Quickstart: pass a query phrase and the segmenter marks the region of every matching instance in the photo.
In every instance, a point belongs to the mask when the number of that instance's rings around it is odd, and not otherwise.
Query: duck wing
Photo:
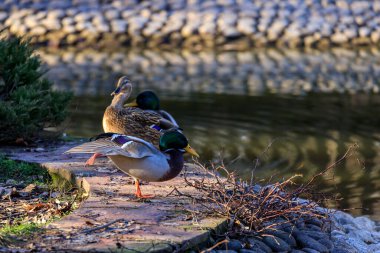
[[[115,134],[111,137],[98,139],[94,141],[90,142],[84,143],[69,150],[64,153],[99,153],[103,154],[107,156],[119,155],[131,158],[139,159],[157,154],[158,150],[151,144],[139,138],[123,135]]]
[[[164,110],[160,110],[158,111],[161,116],[165,119],[170,121],[174,126],[178,128],[179,126],[178,124],[172,115]]]

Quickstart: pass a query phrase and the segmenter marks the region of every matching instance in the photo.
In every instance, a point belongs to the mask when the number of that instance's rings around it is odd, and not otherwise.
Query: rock
[[[237,251],[233,250],[217,250],[214,252],[219,253],[237,253]]]
[[[276,230],[272,231],[268,231],[264,233],[267,234],[273,235],[283,240],[292,247],[296,247],[297,245],[296,241],[293,236],[289,233],[279,230]]]
[[[259,248],[256,249],[242,249],[238,252],[241,253],[267,253]]]
[[[333,240],[334,247],[331,252],[332,253],[359,253],[356,249],[356,248],[352,246],[343,238],[338,238]]]
[[[306,226],[305,226],[307,230],[312,231],[317,231],[317,232],[321,231],[321,227],[311,224],[306,224]]]
[[[126,30],[127,22],[123,20],[114,20],[112,21],[111,22],[111,27],[113,32],[118,33],[124,33]]]
[[[257,249],[258,248],[262,250],[266,253],[271,253],[272,251],[272,249],[263,242],[257,239],[253,238],[248,238],[247,240],[249,244],[249,248],[253,250]]]
[[[88,21],[91,17],[91,15],[90,14],[86,12],[83,12],[78,14],[74,17],[74,20],[77,22],[84,22]]]
[[[305,230],[306,231],[302,231],[302,232],[316,240],[327,239],[329,238],[329,235],[327,233],[315,231],[311,231]]]
[[[5,181],[7,182],[4,184],[12,186],[17,184],[17,181],[13,179],[9,179]]]
[[[31,193],[37,189],[38,187],[34,184],[29,184],[29,185],[25,187],[22,191],[27,193]]]
[[[311,224],[316,226],[321,227],[323,226],[323,222],[319,219],[315,218],[313,218],[305,220],[305,223]]]
[[[363,216],[362,216],[354,219],[354,223],[357,228],[365,230],[374,230],[376,225],[375,222],[368,218]]]
[[[0,22],[3,22],[8,16],[7,12],[0,11]]]
[[[231,241],[227,243],[227,245],[228,249],[235,250],[237,251],[243,248],[242,243],[238,240],[231,240]]]
[[[333,219],[337,221],[338,223],[342,225],[346,224],[350,224],[355,223],[354,219],[351,215],[344,212],[338,211],[333,214]]]
[[[328,248],[323,245],[309,236],[305,234],[302,232],[295,232],[293,235],[298,243],[298,244],[302,246],[302,247],[309,248],[316,250],[320,252],[328,252]]]
[[[331,240],[327,238],[328,239],[324,239],[318,240],[318,242],[325,246],[328,250],[332,250],[332,249],[334,246]]]
[[[294,249],[289,253],[304,253],[304,251],[300,250],[294,250]]]
[[[291,248],[289,244],[288,244],[283,240],[275,236],[267,236],[263,238],[263,242],[267,245],[274,251],[280,252],[283,251],[290,251]]]
[[[117,9],[112,9],[107,11],[106,10],[105,14],[104,14],[107,19],[111,21],[116,19],[119,18],[120,13],[119,12]]]
[[[371,31],[370,30],[368,27],[360,27],[359,30],[359,36],[362,37],[368,37]]]
[[[342,33],[336,33],[332,35],[331,38],[332,42],[337,43],[337,44],[344,43],[348,41],[348,39],[346,35]]]
[[[308,248],[304,248],[301,250],[307,253],[319,253],[319,251],[312,249]]]

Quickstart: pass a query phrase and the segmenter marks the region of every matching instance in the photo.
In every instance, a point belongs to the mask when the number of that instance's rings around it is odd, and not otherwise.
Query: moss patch
[[[8,179],[12,179],[16,181],[22,181],[27,184],[33,183],[36,184],[47,183],[51,180],[49,174],[46,169],[41,168],[39,165],[28,163],[23,162],[19,162],[9,159],[2,155],[0,155],[0,182],[4,182],[8,180]]]

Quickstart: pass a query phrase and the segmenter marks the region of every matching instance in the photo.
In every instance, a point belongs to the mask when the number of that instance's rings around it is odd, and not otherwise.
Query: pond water
[[[72,51],[53,51],[41,50],[41,55],[50,67],[49,77],[55,80],[57,89],[74,91],[76,96],[71,107],[71,113],[66,132],[72,136],[89,137],[102,132],[101,119],[105,108],[111,100],[110,94],[118,77],[126,73],[135,84],[134,95],[145,89],[155,90],[160,95],[162,107],[173,115],[184,129],[192,145],[201,156],[200,160],[205,163],[223,161],[230,170],[236,170],[244,179],[249,179],[252,173],[258,178],[282,179],[295,174],[302,174],[300,181],[308,181],[310,177],[341,158],[350,146],[358,144],[358,148],[346,159],[318,181],[317,190],[332,194],[338,193],[343,200],[329,203],[330,207],[345,209],[356,215],[367,214],[380,221],[380,128],[378,81],[380,77],[380,58],[376,48],[358,50],[338,49],[330,51],[295,51],[263,50],[248,52],[162,52],[150,51],[132,52],[128,51],[108,52],[98,52],[94,50]]]

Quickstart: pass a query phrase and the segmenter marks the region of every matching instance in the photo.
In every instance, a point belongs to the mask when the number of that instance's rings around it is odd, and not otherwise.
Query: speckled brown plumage
[[[117,108],[111,105],[107,107],[104,114],[103,123],[103,127],[105,132],[111,132],[138,137],[155,145],[158,146],[160,136],[160,132],[150,127],[152,124],[158,125],[160,124],[160,120],[162,117],[158,114],[154,112],[145,111],[141,109],[133,107],[121,108]]]

